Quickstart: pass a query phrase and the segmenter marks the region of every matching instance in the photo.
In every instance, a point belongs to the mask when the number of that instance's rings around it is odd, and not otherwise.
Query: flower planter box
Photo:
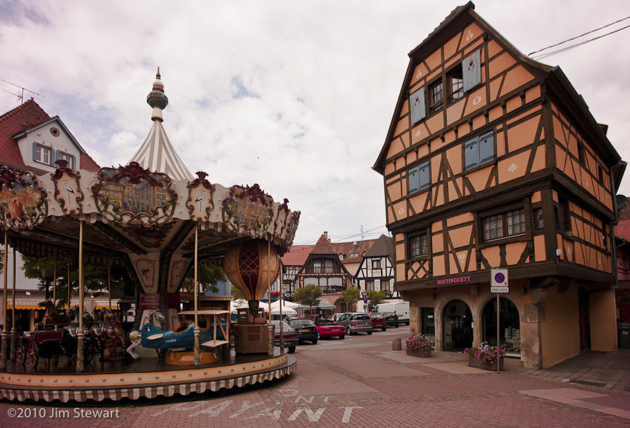
[[[471,367],[478,368],[486,370],[492,370],[496,372],[497,368],[496,364],[493,364],[485,363],[481,361],[477,360],[477,358],[473,356],[469,356],[468,361],[468,366]],[[500,360],[500,370],[504,370],[504,361],[502,357]]]
[[[406,351],[407,355],[414,356],[422,358],[427,358],[431,357],[431,349],[427,350],[429,351],[425,353],[424,351],[416,350],[411,350],[407,349]]]

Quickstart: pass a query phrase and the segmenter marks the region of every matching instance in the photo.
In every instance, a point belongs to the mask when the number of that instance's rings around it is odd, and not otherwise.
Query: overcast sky
[[[24,94],[27,99],[32,96],[51,116],[58,115],[100,166],[125,165],[149,134],[151,109],[145,102],[159,65],[169,105],[164,112],[164,129],[190,172],[207,171],[209,181],[226,186],[257,183],[278,202],[288,197],[290,209],[303,212],[294,244],[313,244],[324,230],[335,241],[360,239],[362,226],[366,240],[386,233],[383,178],[371,169],[382,147],[409,60],[407,53],[424,40],[461,1],[206,1],[83,1],[1,0],[0,5],[0,78],[42,95]],[[630,33],[628,29],[545,59],[541,62],[560,66],[589,106],[597,122],[609,124],[608,137],[626,162],[630,157],[629,91]],[[630,16],[629,1],[477,0],[475,10],[509,41],[526,54]],[[0,114],[16,107],[20,102],[8,92],[0,92]],[[597,33],[594,37],[630,24],[630,19]],[[626,177],[619,192],[630,196],[630,178]],[[20,89],[0,81],[2,91],[16,92]]]

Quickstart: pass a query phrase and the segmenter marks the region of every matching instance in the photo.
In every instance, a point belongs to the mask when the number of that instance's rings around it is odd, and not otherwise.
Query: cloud
[[[0,8],[0,47],[4,57],[0,77],[44,95],[35,99],[51,115],[58,114],[95,160],[103,166],[125,164],[146,138],[151,126],[151,109],[144,103],[159,65],[169,105],[164,112],[164,127],[179,155],[192,172],[206,170],[211,181],[225,185],[257,183],[277,201],[288,198],[290,208],[303,213],[295,243],[315,240],[325,229],[332,236],[347,236],[385,225],[383,178],[371,169],[383,145],[408,63],[407,53],[425,39],[460,2],[429,4],[415,1],[379,2],[374,1],[262,2],[257,1],[176,3],[171,1],[45,2],[29,0],[6,2]],[[560,65],[599,121],[610,124],[609,138],[626,160],[630,155],[624,137],[630,133],[630,123],[626,120],[629,54],[624,32],[547,59],[551,65]],[[624,1],[607,2],[605,8],[591,2],[513,2],[477,0],[476,11],[525,54],[623,17],[629,8]],[[14,96],[1,92],[0,112],[15,108]],[[630,194],[626,179],[620,191]],[[0,89],[15,90],[1,82]]]

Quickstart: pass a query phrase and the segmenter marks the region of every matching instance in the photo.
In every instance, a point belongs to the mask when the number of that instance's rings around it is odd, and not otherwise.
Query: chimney
[[[327,240],[328,240],[328,232],[326,231],[324,231],[324,235]]]
[[[608,126],[607,124],[598,124],[601,129],[604,133],[605,135],[607,134]]]

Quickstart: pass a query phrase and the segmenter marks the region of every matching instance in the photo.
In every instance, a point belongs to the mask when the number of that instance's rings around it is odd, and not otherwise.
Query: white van
[[[409,313],[409,302],[404,301],[400,300],[401,301],[392,301],[381,303],[377,305],[377,312],[381,313],[390,312],[395,312],[399,319],[399,323],[408,325],[410,324]]]

